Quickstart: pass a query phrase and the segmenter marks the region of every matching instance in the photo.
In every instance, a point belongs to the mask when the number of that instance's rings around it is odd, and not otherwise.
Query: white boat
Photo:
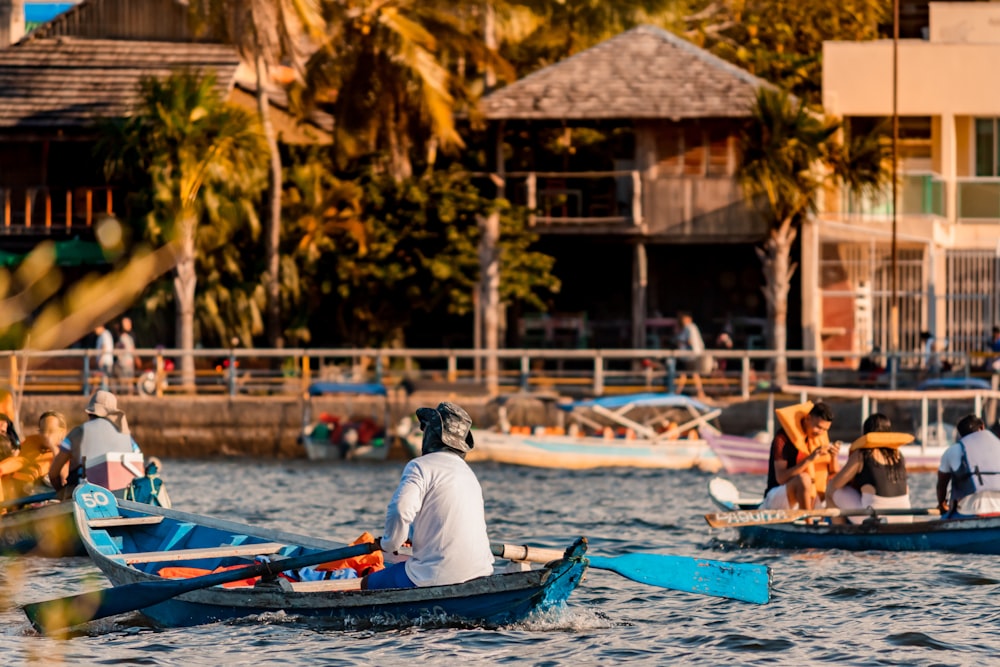
[[[524,466],[569,469],[587,469],[611,467],[682,469],[698,468],[713,473],[721,468],[721,463],[708,446],[704,434],[719,432],[710,424],[722,411],[683,395],[652,393],[638,393],[556,404],[569,424],[552,427],[513,426],[508,422],[506,405],[500,405],[500,417],[497,429],[475,431],[476,446],[468,455],[468,461],[491,461]]]

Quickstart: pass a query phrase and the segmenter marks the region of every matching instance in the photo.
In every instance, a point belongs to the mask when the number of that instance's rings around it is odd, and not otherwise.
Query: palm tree
[[[328,26],[325,47],[314,54],[306,68],[308,85],[301,93],[306,105],[332,101],[335,120],[335,147],[340,165],[359,156],[382,154],[384,168],[397,182],[414,175],[413,160],[416,155],[430,167],[434,162],[437,150],[459,149],[464,144],[455,127],[454,111],[475,93],[466,85],[466,69],[491,67],[507,73],[511,68],[486,47],[480,35],[479,2],[447,0],[323,0],[322,10]]]
[[[768,237],[757,251],[762,263],[765,280],[764,288],[772,348],[777,352],[775,364],[775,381],[780,387],[787,380],[787,303],[791,279],[797,266],[791,259],[791,250],[802,221],[815,212],[818,192],[832,180],[837,180],[851,195],[880,189],[886,180],[885,147],[873,137],[860,136],[841,147],[835,140],[842,123],[815,115],[802,102],[790,98],[788,94],[768,87],[761,87],[753,104],[751,117],[741,137],[741,154],[738,174],[747,202],[769,222]]]
[[[236,226],[244,222],[256,224],[255,203],[262,189],[267,145],[254,115],[221,99],[214,76],[181,71],[161,80],[151,78],[141,81],[141,102],[133,115],[113,125],[106,133],[100,147],[105,154],[108,174],[148,173],[150,191],[146,233],[154,243],[173,242],[177,247],[178,258],[173,279],[176,315],[176,346],[186,352],[194,348],[194,324],[198,250],[208,254],[226,244]],[[181,365],[183,385],[194,386],[194,360],[190,354],[184,354]]]
[[[195,23],[206,28],[209,34],[235,46],[245,61],[253,65],[256,79],[256,95],[258,115],[270,155],[269,172],[269,202],[265,222],[267,316],[266,320],[267,340],[272,347],[280,347],[283,343],[281,318],[280,265],[279,247],[281,234],[282,163],[276,135],[270,119],[270,102],[267,90],[273,68],[288,61],[298,70],[312,49],[311,40],[321,35],[323,23],[318,10],[318,0],[191,0],[190,9]]]

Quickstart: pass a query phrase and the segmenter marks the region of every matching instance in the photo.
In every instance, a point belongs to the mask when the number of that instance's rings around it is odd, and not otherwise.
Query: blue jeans
[[[384,569],[367,575],[363,587],[370,590],[400,588],[413,588],[417,586],[410,579],[406,573],[405,567],[405,563],[397,563],[387,567]]]

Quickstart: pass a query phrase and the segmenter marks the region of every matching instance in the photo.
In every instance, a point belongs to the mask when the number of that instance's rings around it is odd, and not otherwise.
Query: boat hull
[[[86,552],[78,534],[74,519],[74,503],[64,502],[25,508],[0,516],[0,555],[25,555],[50,558],[85,556]]]
[[[879,550],[886,551],[938,551],[971,554],[1000,554],[1000,517],[921,521],[908,524],[844,525],[821,525],[785,524],[739,528],[740,543],[746,546],[791,549],[839,549],[855,551]]]
[[[324,619],[336,624],[353,627],[366,624],[384,626],[427,624],[495,626],[513,623],[564,604],[580,582],[588,565],[585,541],[580,540],[565,557],[538,569],[497,574],[454,585],[390,590],[299,590],[280,579],[252,587],[199,589],[144,608],[143,613],[160,626],[179,627],[278,613],[309,619]],[[90,486],[76,495],[84,500],[76,507],[76,522],[85,546],[95,564],[115,586],[163,580],[157,574],[163,564],[207,569],[248,564],[255,554],[295,557],[342,547],[341,543],[255,527],[173,510],[120,501],[116,504],[105,490]]]
[[[640,439],[631,440],[616,438],[577,437],[550,435],[514,435],[483,431],[476,431],[476,447],[467,456],[467,462],[486,461],[525,466],[564,469],[588,469],[618,467],[674,469],[699,469],[714,473],[720,469],[721,463],[703,440],[672,440],[657,442]]]
[[[317,460],[333,462],[372,461],[384,461],[388,458],[389,446],[383,443],[378,446],[370,445],[361,445],[351,448],[342,447],[327,440],[316,440],[306,437],[302,441],[306,451],[307,459],[312,460]]]
[[[791,549],[839,549],[853,551],[881,550],[886,551],[937,551],[972,554],[1000,554],[1000,516],[957,519],[915,520],[911,523],[809,524],[802,521],[787,523],[737,527],[741,546]],[[720,478],[709,481],[709,494],[714,504],[724,511],[754,510],[761,499],[741,498],[734,484]]]

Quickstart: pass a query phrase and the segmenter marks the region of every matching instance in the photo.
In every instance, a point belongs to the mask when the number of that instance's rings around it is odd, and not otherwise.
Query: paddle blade
[[[662,554],[640,554],[636,553],[613,557],[587,556],[592,568],[609,570],[637,582],[664,588],[761,604],[769,603],[771,575],[770,568],[762,565],[709,560]]]

